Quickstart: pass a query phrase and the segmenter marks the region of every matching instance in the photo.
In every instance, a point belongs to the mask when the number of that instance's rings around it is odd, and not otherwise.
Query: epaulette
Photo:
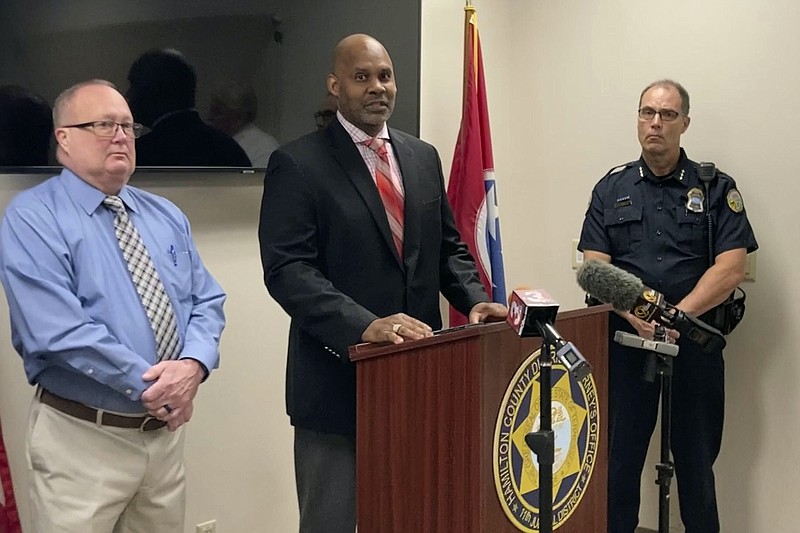
[[[731,182],[735,182],[734,178],[733,178],[729,175],[721,170],[717,169],[717,177],[723,180],[726,180]]]
[[[612,168],[608,171],[604,177],[606,177],[616,173],[620,172],[637,164],[638,160],[634,161],[632,161]]]

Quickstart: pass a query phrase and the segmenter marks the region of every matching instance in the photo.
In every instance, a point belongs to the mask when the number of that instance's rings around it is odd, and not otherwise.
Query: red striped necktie
[[[363,143],[378,155],[378,162],[375,172],[376,185],[385,208],[393,239],[399,255],[402,259],[403,255],[404,202],[404,192],[399,188],[400,178],[397,174],[393,172],[389,160],[385,140],[378,138],[373,138]]]

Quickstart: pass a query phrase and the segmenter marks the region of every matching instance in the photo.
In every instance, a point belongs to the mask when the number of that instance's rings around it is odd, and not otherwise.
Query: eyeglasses
[[[648,107],[638,109],[638,115],[640,119],[647,121],[652,120],[657,113],[663,122],[671,122],[677,119],[682,113],[669,109],[656,110]]]
[[[111,138],[115,136],[118,128],[121,128],[126,137],[140,138],[146,128],[141,124],[133,122],[120,123],[108,120],[101,121],[93,121],[79,124],[60,126],[66,128],[74,128],[91,129],[97,137],[106,138]]]

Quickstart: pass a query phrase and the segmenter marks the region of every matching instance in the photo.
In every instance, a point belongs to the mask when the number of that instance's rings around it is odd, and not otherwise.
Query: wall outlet
[[[582,252],[578,250],[579,239],[573,239],[572,242],[571,253],[572,251],[572,269],[577,269],[582,264],[584,259]]]
[[[756,281],[756,251],[755,251],[747,255],[746,263],[745,268],[745,280]]]
[[[196,525],[196,533],[216,533],[216,520],[211,520]]]

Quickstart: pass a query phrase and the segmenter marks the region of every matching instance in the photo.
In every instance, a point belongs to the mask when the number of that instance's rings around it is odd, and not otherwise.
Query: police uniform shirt
[[[682,148],[680,159],[675,172],[665,177],[655,177],[642,159],[612,169],[594,188],[581,233],[579,249],[597,251],[610,255],[613,264],[637,276],[647,285],[663,293],[668,301],[677,303],[692,290],[709,265],[708,222],[705,211],[710,211],[713,225],[713,256],[736,248],[745,248],[748,253],[759,248],[747,217],[742,198],[733,179],[720,171],[708,185],[708,193],[698,174],[698,165],[687,158]]]

